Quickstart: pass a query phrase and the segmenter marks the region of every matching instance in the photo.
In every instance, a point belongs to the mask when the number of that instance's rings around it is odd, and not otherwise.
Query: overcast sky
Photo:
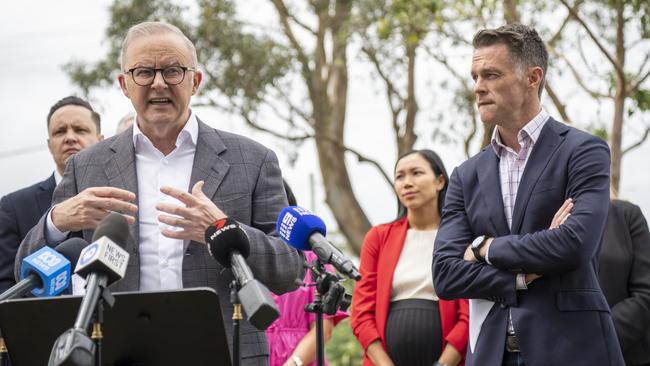
[[[78,92],[63,72],[61,66],[72,59],[94,61],[106,54],[106,46],[103,42],[103,33],[109,19],[107,8],[111,1],[60,0],[56,2],[24,0],[12,4],[11,11],[0,11],[0,101],[3,113],[0,137],[0,196],[44,179],[52,173],[54,165],[47,149],[46,115],[51,105],[61,98]],[[352,61],[350,73],[351,79],[346,143],[383,163],[385,169],[390,172],[395,162],[395,153],[384,96],[378,93],[377,84],[372,84],[368,68]],[[289,165],[287,153],[292,149],[262,133],[248,130],[235,118],[222,115],[211,109],[196,108],[195,112],[211,126],[248,135],[275,150],[279,157],[283,173],[296,191],[300,204],[309,206],[309,175],[313,173],[317,186],[315,198],[317,210],[332,227],[334,223],[324,204],[324,194],[318,186],[320,177],[312,143],[303,144],[294,167]],[[394,218],[395,204],[391,191],[371,166],[356,164],[352,158],[348,163],[351,169],[354,189],[374,225]],[[649,170],[650,143],[646,142],[642,147],[627,155],[623,162],[621,197],[628,199],[640,205],[647,217],[650,213]],[[121,94],[116,82],[110,89],[94,94],[95,106],[102,116],[102,130],[107,137],[113,134],[118,120],[132,109],[130,102]],[[464,159],[460,149],[444,146],[432,146],[423,139],[422,147],[431,147],[441,153],[449,172]],[[555,111],[549,107],[551,114]]]

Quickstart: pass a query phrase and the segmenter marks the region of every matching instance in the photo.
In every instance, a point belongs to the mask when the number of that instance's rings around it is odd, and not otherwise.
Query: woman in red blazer
[[[448,177],[441,159],[432,150],[416,150],[403,155],[396,164],[394,188],[398,198],[398,219],[393,222],[373,227],[366,235],[362,249],[360,269],[362,280],[356,283],[353,297],[351,326],[364,351],[364,365],[391,366],[425,366],[438,365],[453,366],[461,364],[467,347],[469,310],[467,300],[444,301],[436,297],[431,276],[431,266],[434,240],[440,220],[441,212],[448,181]]]

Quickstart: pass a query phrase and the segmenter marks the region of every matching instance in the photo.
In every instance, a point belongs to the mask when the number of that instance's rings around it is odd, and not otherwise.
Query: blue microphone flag
[[[50,296],[54,296],[60,293],[68,287],[71,275],[71,265],[69,260],[53,249],[47,246],[45,246],[24,259],[21,268],[21,280],[33,273],[39,276],[43,285],[41,288],[33,288],[32,293],[36,297]]]
[[[282,210],[277,221],[276,226],[277,231],[280,237],[291,246],[300,250],[311,250],[309,239],[310,235],[317,232],[324,236],[326,235],[326,227],[323,220],[308,210],[297,206],[289,206]]]

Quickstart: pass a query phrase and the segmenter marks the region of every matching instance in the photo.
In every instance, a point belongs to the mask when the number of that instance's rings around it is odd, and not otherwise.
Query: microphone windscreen
[[[283,209],[277,220],[276,228],[279,235],[286,243],[295,248],[301,250],[312,250],[309,242],[309,238],[315,231],[325,236],[326,234],[326,226],[322,219],[305,209],[298,206],[290,206]]]
[[[223,266],[227,268],[231,268],[230,257],[231,251],[237,251],[246,259],[250,253],[250,246],[249,239],[246,233],[234,219],[229,218],[225,218],[216,221],[206,229],[205,238],[210,254]]]
[[[32,289],[32,294],[37,297],[46,296],[53,296],[58,294],[67,288],[69,284],[71,273],[71,263],[65,256],[54,249],[47,246],[46,245],[23,259],[21,267],[21,280],[27,277],[31,274],[36,274],[40,279],[40,284]]]
[[[61,254],[69,260],[71,264],[76,265],[77,261],[78,262],[81,251],[89,244],[85,240],[77,237],[73,237],[64,241],[56,246],[55,250]]]
[[[125,249],[129,233],[128,222],[124,216],[118,213],[112,212],[102,219],[98,225],[93,235],[92,240],[94,242],[105,236],[107,237],[116,244]]]

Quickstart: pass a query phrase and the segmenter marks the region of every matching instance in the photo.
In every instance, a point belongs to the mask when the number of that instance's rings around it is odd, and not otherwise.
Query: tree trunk
[[[622,130],[624,122],[625,102],[627,85],[626,76],[621,72],[615,71],[616,79],[616,90],[614,100],[614,112],[612,128],[610,136],[611,162],[611,185],[615,192],[619,191],[621,165],[622,154],[621,150],[622,138]],[[617,0],[616,5],[616,62],[619,66],[618,70],[624,70],[625,58],[625,43],[623,5],[622,0]]]
[[[349,35],[348,23],[351,6],[351,0],[336,1],[334,16],[329,20],[325,17],[320,17],[321,21],[329,22],[332,39],[331,52],[328,64],[325,55],[326,37],[318,37],[315,55],[317,67],[313,69],[310,79],[313,93],[311,99],[313,105],[315,125],[315,140],[327,203],[336,219],[338,226],[346,238],[351,249],[359,255],[365,233],[369,230],[371,225],[354,194],[345,162],[345,151],[343,147],[348,82],[346,49]]]
[[[406,115],[404,125],[404,132],[402,136],[398,136],[398,157],[413,149],[417,136],[414,131],[416,117],[418,110],[418,106],[415,94],[415,68],[417,43],[413,43],[406,40],[406,53],[408,61],[407,68],[407,97],[405,103]]]

